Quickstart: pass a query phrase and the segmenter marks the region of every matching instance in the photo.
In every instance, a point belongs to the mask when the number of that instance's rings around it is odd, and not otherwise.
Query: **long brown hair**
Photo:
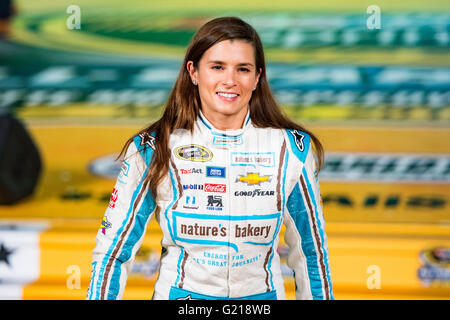
[[[266,66],[262,42],[254,28],[239,18],[233,17],[220,17],[212,20],[203,25],[194,36],[189,45],[177,79],[168,99],[162,117],[158,120],[140,131],[126,142],[119,156],[125,153],[135,136],[140,135],[145,137],[153,133],[155,137],[155,148],[150,169],[144,179],[144,189],[150,184],[150,191],[155,198],[158,185],[168,172],[170,155],[168,144],[170,135],[175,129],[186,129],[192,132],[201,107],[201,102],[197,86],[193,84],[186,67],[188,61],[192,61],[196,69],[204,52],[217,43],[226,40],[240,40],[245,41],[253,45],[257,72],[261,70],[260,78],[249,102],[249,110],[252,123],[255,127],[264,128],[295,129],[308,133],[311,137],[317,158],[319,171],[323,163],[323,148],[321,143],[315,135],[299,124],[292,121],[282,112],[271,91],[266,76]]]

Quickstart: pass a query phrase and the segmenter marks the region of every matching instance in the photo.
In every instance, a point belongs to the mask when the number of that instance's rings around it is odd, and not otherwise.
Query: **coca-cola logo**
[[[204,191],[207,192],[212,192],[225,193],[226,191],[226,185],[224,184],[214,184],[206,183],[204,186]]]

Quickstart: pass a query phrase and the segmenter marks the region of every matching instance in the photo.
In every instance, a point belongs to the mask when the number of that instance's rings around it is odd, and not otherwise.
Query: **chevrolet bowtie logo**
[[[260,176],[259,173],[247,173],[247,176],[238,176],[240,177],[236,179],[236,182],[243,182],[248,184],[249,185],[260,185],[261,182],[270,182],[270,176]]]

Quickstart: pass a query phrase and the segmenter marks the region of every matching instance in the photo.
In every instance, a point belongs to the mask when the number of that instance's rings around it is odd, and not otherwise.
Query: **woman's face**
[[[193,81],[197,81],[201,103],[202,111],[208,119],[208,116],[215,118],[222,116],[233,116],[246,115],[250,99],[259,79],[260,71],[256,72],[254,48],[250,43],[240,40],[225,40],[214,45],[205,52],[199,62],[197,68],[195,68],[192,61],[188,61],[187,68]]]

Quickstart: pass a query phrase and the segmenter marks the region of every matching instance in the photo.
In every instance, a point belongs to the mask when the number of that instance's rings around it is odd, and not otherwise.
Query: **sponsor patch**
[[[110,198],[109,207],[113,209],[115,208],[116,202],[118,198],[118,189],[115,188],[114,187]]]
[[[106,228],[107,229],[111,228],[112,224],[108,221],[106,216],[104,216],[101,224],[101,229],[103,234],[107,233],[106,232]]]
[[[206,176],[209,177],[225,178],[226,176],[225,171],[226,173],[226,168],[224,167],[219,167],[207,166],[206,169]]]
[[[222,211],[223,206],[222,197],[223,196],[215,195],[209,195],[207,198],[207,203],[206,208],[207,210]]]
[[[202,174],[203,172],[201,168],[193,168],[189,169],[180,169],[180,173],[184,175],[191,174]]]
[[[246,191],[235,191],[234,196],[241,197],[247,197],[252,198],[256,197],[269,196],[274,196],[276,191],[268,190],[254,189],[256,190]]]
[[[190,184],[188,185],[183,185],[183,190],[203,190],[204,188],[204,186],[199,184]]]
[[[304,151],[304,145],[303,140],[305,136],[296,130],[290,130],[290,132],[293,136],[295,141],[295,143],[298,149],[302,152]]]
[[[236,182],[240,182],[245,183],[248,185],[259,185],[263,182],[271,182],[270,175],[262,176],[259,175],[259,173],[247,173],[247,176],[241,175],[236,179]]]
[[[217,145],[221,146],[226,145],[242,145],[243,143],[243,141],[242,136],[214,136],[213,141],[213,145]]]
[[[118,181],[123,184],[125,184],[127,183],[128,173],[129,175],[130,164],[124,160],[122,163],[121,169],[119,174],[118,177]]]
[[[203,186],[205,187],[204,190],[206,192],[210,192],[225,193],[226,191],[226,185],[224,184],[215,184],[207,183]]]
[[[188,195],[190,196],[186,196],[185,203],[183,206],[183,208],[190,209],[197,209],[199,208],[199,204],[198,206],[196,196]]]
[[[231,166],[251,166],[255,168],[257,166],[270,167],[275,167],[275,153],[273,152],[260,153],[256,152],[250,152],[246,153],[242,152],[231,152]]]
[[[143,132],[145,133],[140,133],[139,135],[141,138],[141,146],[147,146],[154,150],[156,149],[155,146],[155,138],[148,133],[149,132]]]
[[[243,243],[247,244],[264,245],[269,245],[276,235],[276,231],[280,220],[280,213],[261,215],[239,216],[219,215],[197,214],[184,213],[173,211],[173,233],[176,239],[180,241],[197,245],[220,245],[229,246],[239,253],[239,244]]]
[[[205,147],[193,144],[189,144],[191,145],[182,146],[178,147],[173,151],[176,157],[182,160],[190,161],[203,162],[211,160],[213,156],[212,152],[206,148]]]

